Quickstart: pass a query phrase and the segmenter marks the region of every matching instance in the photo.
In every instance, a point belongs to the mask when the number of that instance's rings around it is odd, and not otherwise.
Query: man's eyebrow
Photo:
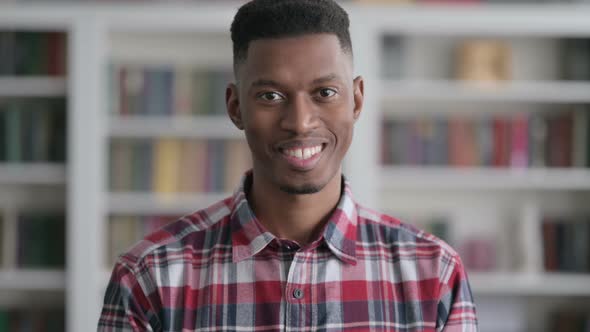
[[[283,86],[282,84],[276,81],[269,79],[258,79],[254,81],[250,84],[251,89],[252,88],[257,87],[266,87],[270,86],[275,87],[279,87]],[[340,80],[340,76],[334,73],[332,73],[327,75],[317,78],[312,81],[312,84],[320,84],[336,80]]]
[[[319,84],[324,83],[335,80],[339,80],[340,78],[337,74],[333,73],[332,73],[325,76],[317,78],[312,81],[313,84]]]
[[[252,87],[271,86],[281,86],[281,84],[275,81],[268,79],[258,79],[254,81],[253,81],[250,86]]]

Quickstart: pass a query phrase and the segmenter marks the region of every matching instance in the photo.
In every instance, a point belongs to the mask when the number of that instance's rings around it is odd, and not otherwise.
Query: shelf
[[[216,116],[132,116],[127,117],[123,116],[114,116],[110,118],[110,133],[111,137],[122,138],[149,138],[162,137],[185,138],[222,139],[244,139],[243,132],[234,127],[230,119],[226,116],[218,115]]]
[[[63,164],[43,163],[0,163],[0,185],[4,184],[15,185],[64,185],[66,182],[66,168]]]
[[[53,77],[12,77],[6,78],[0,78],[0,97],[64,97],[67,93],[67,82],[65,78]]]
[[[564,168],[546,169],[521,169],[465,168],[411,167],[384,166],[381,171],[380,181],[382,190],[417,189],[426,189],[433,190],[437,189],[454,190],[576,190],[590,190],[590,169],[568,169]]]
[[[590,21],[588,15],[590,8],[587,3],[513,4],[487,4],[483,3],[474,5],[446,4],[433,5],[429,4],[417,5],[402,5],[394,6],[386,4],[376,5],[369,5],[347,6],[352,14],[351,21],[364,23],[378,26],[379,30],[407,35],[419,35],[423,34],[438,35],[473,36],[557,36],[569,35],[574,36],[587,36],[590,29]]]
[[[66,285],[65,276],[65,272],[62,270],[36,270],[30,269],[16,270],[0,270],[0,290],[34,290],[57,291],[64,290]]]
[[[122,214],[143,215],[148,214],[152,215],[157,214],[166,214],[183,215],[206,207],[222,199],[229,197],[231,193],[188,193],[168,194],[146,193],[110,193],[108,198],[109,210],[110,214]]]
[[[517,81],[493,83],[473,83],[449,80],[449,81],[440,80],[438,81],[383,81],[381,88],[383,101],[393,103],[401,101],[430,101],[463,102],[523,102],[546,103],[590,103],[590,82],[556,81]]]
[[[475,294],[498,295],[517,295],[540,296],[590,296],[590,274],[547,273],[536,274],[516,273],[480,273],[469,273],[470,283]]]

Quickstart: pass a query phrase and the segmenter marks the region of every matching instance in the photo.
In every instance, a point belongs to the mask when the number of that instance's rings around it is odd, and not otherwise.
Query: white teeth
[[[308,159],[318,153],[321,152],[321,146],[317,146],[308,148],[300,149],[295,149],[283,150],[286,155],[300,159]]]

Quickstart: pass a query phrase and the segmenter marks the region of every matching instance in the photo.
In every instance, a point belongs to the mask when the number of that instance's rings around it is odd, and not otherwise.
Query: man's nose
[[[316,128],[319,122],[317,105],[308,97],[304,96],[296,96],[287,104],[283,111],[283,115],[281,121],[281,128],[288,131],[298,134],[304,134],[309,132]]]

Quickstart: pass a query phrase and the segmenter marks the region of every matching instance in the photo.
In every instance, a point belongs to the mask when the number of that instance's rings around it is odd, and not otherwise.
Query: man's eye
[[[259,95],[259,98],[263,99],[265,101],[277,101],[282,99],[282,97],[279,93],[275,92],[266,92]]]
[[[326,88],[322,88],[324,89],[320,89],[319,92],[320,97],[324,98],[328,98],[333,96],[337,93],[336,92],[334,89]]]

